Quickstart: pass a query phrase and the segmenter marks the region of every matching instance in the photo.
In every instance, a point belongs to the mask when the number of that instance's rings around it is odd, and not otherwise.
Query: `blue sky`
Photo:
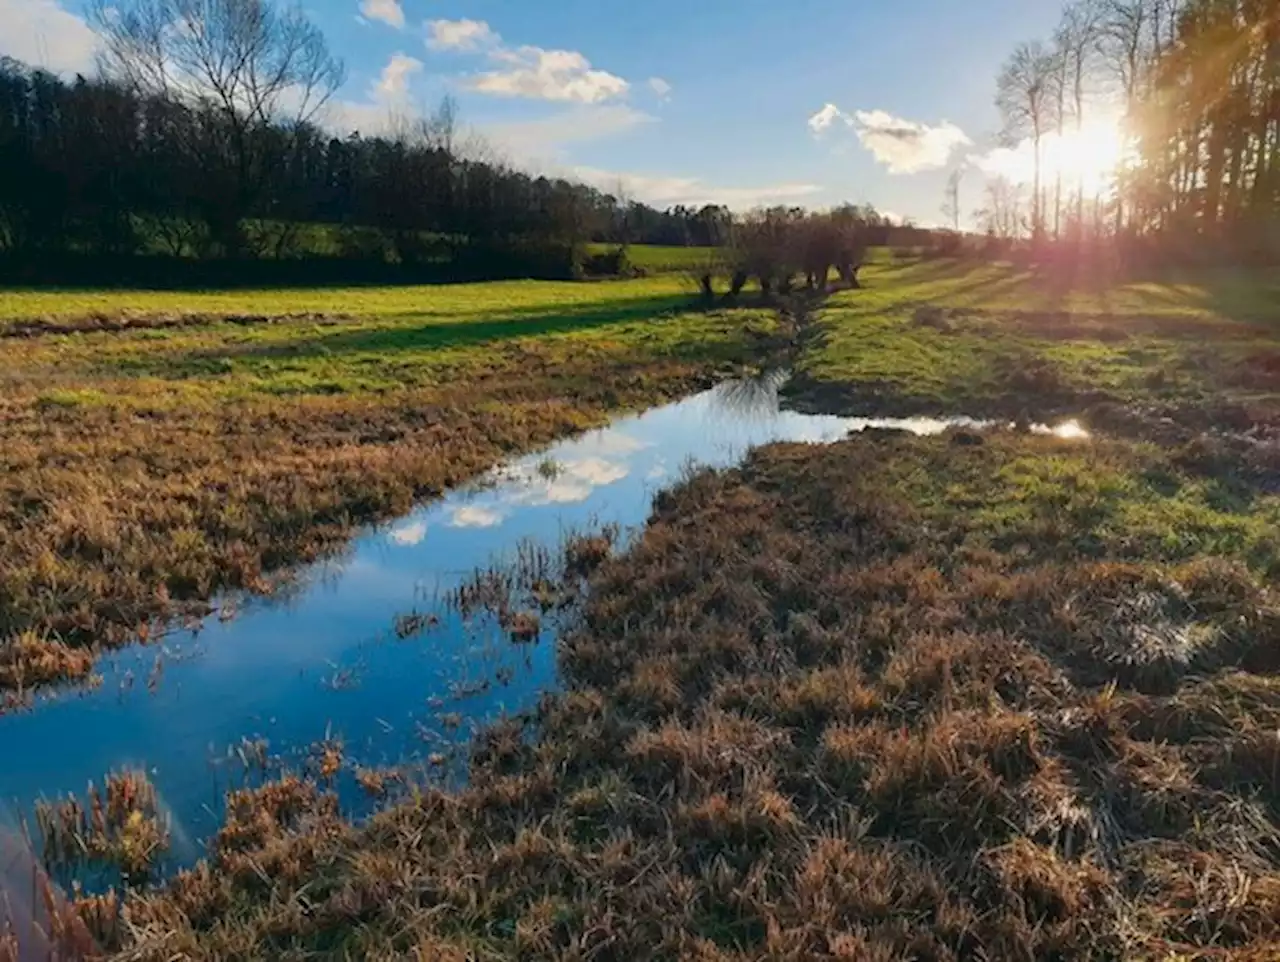
[[[998,68],[1018,41],[1048,36],[1061,11],[1061,0],[791,0],[648,0],[642,4],[582,0],[305,0],[304,7],[348,66],[348,81],[330,110],[330,123],[376,132],[392,113],[428,111],[447,93],[459,101],[462,120],[514,163],[544,172],[572,174],[610,188],[620,182],[636,197],[658,204],[724,202],[739,209],[776,200],[822,207],[844,201],[865,202],[926,224],[938,221],[947,169],[988,147],[999,122],[992,103]],[[0,52],[66,72],[91,66],[93,41],[80,20],[79,0],[0,0]],[[962,205],[967,212],[980,202],[981,176],[973,169],[966,177]]]

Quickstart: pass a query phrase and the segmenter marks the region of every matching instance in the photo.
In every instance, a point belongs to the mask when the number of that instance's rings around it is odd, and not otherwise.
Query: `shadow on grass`
[[[705,306],[686,295],[663,295],[620,303],[616,300],[590,303],[548,313],[545,309],[518,310],[477,318],[395,326],[373,326],[344,329],[341,325],[283,343],[257,344],[232,344],[211,350],[205,349],[178,357],[135,358],[113,367],[126,375],[148,375],[176,379],[196,377],[223,370],[228,362],[248,361],[332,359],[363,354],[393,355],[401,353],[465,348],[526,338],[593,330],[648,320],[660,325],[671,312],[705,310]],[[447,316],[425,312],[412,315],[414,319]],[[729,309],[732,305],[716,304],[714,309]]]

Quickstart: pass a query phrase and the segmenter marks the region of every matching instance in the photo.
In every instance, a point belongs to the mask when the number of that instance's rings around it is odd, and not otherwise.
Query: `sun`
[[[1065,183],[1083,188],[1087,194],[1095,195],[1105,193],[1112,187],[1125,151],[1124,140],[1118,118],[1085,123],[1080,129],[1068,129],[1060,136],[1055,132],[1046,137],[1042,147],[1042,177],[1045,184],[1055,180],[1060,176]]]
[[[1053,187],[1060,178],[1064,188],[1073,191],[1081,187],[1087,196],[1105,196],[1113,190],[1117,173],[1123,162],[1128,149],[1120,120],[1117,116],[1099,117],[1085,122],[1078,130],[1069,123],[1061,134],[1051,131],[1042,138],[1040,150],[1041,184],[1046,189]],[[1036,152],[1029,137],[1013,148],[1000,148],[992,152],[980,166],[990,174],[1002,176],[1017,184],[1030,186],[1034,181]]]

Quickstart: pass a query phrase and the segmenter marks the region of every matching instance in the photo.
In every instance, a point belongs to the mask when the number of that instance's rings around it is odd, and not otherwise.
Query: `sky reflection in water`
[[[249,601],[232,621],[211,620],[197,633],[175,632],[162,647],[131,648],[103,660],[101,689],[44,698],[31,711],[0,717],[0,795],[16,818],[28,815],[35,799],[82,791],[109,771],[133,765],[148,770],[172,816],[177,860],[188,861],[218,824],[222,793],[231,777],[227,754],[244,739],[266,738],[272,753],[295,759],[328,733],[344,739],[349,757],[370,766],[426,759],[447,743],[461,744],[474,726],[534,706],[540,694],[556,685],[555,645],[548,631],[536,645],[515,646],[496,636],[478,637],[440,599],[474,569],[511,555],[524,538],[556,550],[565,534],[616,522],[625,530],[645,523],[654,494],[689,464],[733,464],[752,446],[776,440],[829,442],[866,427],[895,427],[927,434],[975,421],[852,419],[778,411],[777,377],[727,385],[594,431],[498,469],[477,483],[358,538],[341,559],[314,567],[289,597]],[[439,628],[405,641],[396,637],[396,617],[411,611],[438,615]],[[456,712],[467,722],[459,730],[441,716]],[[158,657],[161,674],[148,690]]]

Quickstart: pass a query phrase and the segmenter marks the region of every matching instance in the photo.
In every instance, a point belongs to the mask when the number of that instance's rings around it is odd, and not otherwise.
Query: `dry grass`
[[[662,500],[643,538],[622,556],[598,560],[579,625],[561,644],[567,690],[545,702],[532,729],[510,720],[481,734],[473,747],[471,783],[457,795],[426,789],[357,827],[337,817],[331,797],[296,779],[234,797],[229,822],[203,864],[156,895],[131,898],[116,945],[133,959],[281,957],[495,959],[903,960],[1272,959],[1280,956],[1280,765],[1275,600],[1262,573],[1274,567],[1280,547],[1233,528],[1232,517],[1203,515],[1171,542],[1161,532],[1198,480],[1157,449],[997,435],[978,445],[871,435],[824,449],[781,445],[756,454],[741,470],[696,476]],[[1127,524],[1114,526],[1097,501],[1109,483],[1121,484]],[[1246,518],[1275,510],[1274,497],[1255,491]]]
[[[52,871],[76,870],[82,867],[100,868],[116,872],[126,884],[135,884],[146,880],[169,845],[169,827],[155,790],[144,772],[124,771],[106,776],[102,790],[90,784],[85,801],[71,796],[54,802],[37,802],[36,816],[43,847],[43,862]]]
[[[272,591],[289,568],[340,549],[357,526],[398,515],[514,454],[601,422],[616,410],[646,406],[711,383],[718,371],[750,360],[742,329],[747,315],[680,314],[670,289],[640,282],[608,286],[502,285],[417,290],[418,300],[370,301],[379,313],[355,318],[316,317],[309,313],[213,315],[116,310],[10,326],[5,346],[0,388],[0,693],[87,675],[93,649],[155,636],[170,618],[206,615],[208,599],[220,591]]]

